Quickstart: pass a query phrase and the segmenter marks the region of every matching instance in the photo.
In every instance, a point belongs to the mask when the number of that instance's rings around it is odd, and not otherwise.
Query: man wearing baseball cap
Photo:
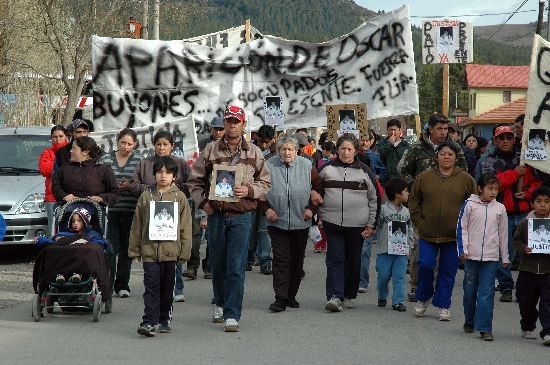
[[[476,169],[476,181],[482,175],[488,173],[495,174],[500,184],[500,191],[496,199],[505,206],[508,217],[508,248],[510,263],[514,261],[515,251],[512,246],[513,233],[516,227],[525,217],[530,210],[530,197],[535,188],[539,186],[542,182],[534,176],[534,171],[530,166],[520,165],[520,152],[514,148],[515,139],[513,126],[505,124],[499,124],[493,130],[494,150],[483,155],[478,162]],[[512,292],[514,284],[510,268],[505,268],[500,265],[497,271],[497,277],[501,294],[500,302],[512,302]]]
[[[245,111],[237,106],[231,105],[224,110],[224,137],[207,145],[193,165],[191,176],[187,182],[191,195],[196,205],[208,215],[209,265],[211,270],[215,304],[212,316],[213,323],[224,323],[225,332],[238,332],[241,314],[251,218],[251,212],[257,208],[257,199],[264,199],[271,185],[269,173],[261,150],[242,136],[246,123]],[[242,181],[234,186],[233,193],[238,202],[220,201],[209,195],[214,165],[237,166],[242,172]]]
[[[62,166],[69,163],[70,159],[70,153],[73,143],[76,138],[89,135],[89,133],[93,131],[93,124],[90,120],[84,119],[74,119],[70,124],[72,131],[72,139],[70,143],[56,151],[55,158],[53,174]]]

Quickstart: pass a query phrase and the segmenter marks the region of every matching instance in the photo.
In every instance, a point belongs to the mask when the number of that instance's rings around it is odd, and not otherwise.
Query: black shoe
[[[392,309],[399,312],[405,312],[407,309],[405,305],[401,303],[397,303],[399,304],[394,304],[392,305]]]
[[[417,302],[416,295],[416,289],[413,288],[412,287],[407,295],[407,300],[410,302]]]
[[[512,302],[513,300],[512,296],[512,292],[510,291],[503,291],[505,292],[501,292],[501,296],[499,300],[501,302]]]
[[[197,270],[193,268],[188,268],[182,275],[182,276],[193,280],[197,279]]]
[[[203,279],[212,279],[212,274],[209,272],[205,272],[203,277],[205,278]]]
[[[272,273],[272,271],[270,265],[266,265],[261,267],[260,272],[261,273],[265,275],[271,275]]]
[[[170,333],[171,331],[171,327],[167,324],[160,324],[159,327],[159,332],[162,333]]]
[[[286,300],[278,299],[276,299],[275,302],[270,305],[269,308],[272,312],[281,312],[286,310],[286,306],[287,302]]]
[[[252,265],[249,263],[247,263],[246,267],[246,271],[252,271]]]
[[[378,307],[386,307],[387,305],[387,300],[383,300],[379,299],[378,302]]]
[[[155,336],[155,327],[152,325],[148,323],[142,323],[138,328],[137,333],[139,334],[147,337],[151,337]]]
[[[473,325],[469,324],[470,323],[466,323],[463,325],[463,329],[465,333],[473,333],[474,331],[474,329]]]
[[[290,298],[288,301],[288,302],[287,306],[291,308],[298,308],[300,307],[300,303],[294,298]]]

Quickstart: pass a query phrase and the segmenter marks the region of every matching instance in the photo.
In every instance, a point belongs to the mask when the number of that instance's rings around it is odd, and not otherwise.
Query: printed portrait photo
[[[164,201],[156,201],[154,208],[154,224],[159,228],[172,228],[174,225],[174,202]]]
[[[545,140],[546,130],[542,129],[531,129],[529,132],[529,137],[528,144],[527,148],[531,150],[544,150],[545,148]]]
[[[284,125],[284,114],[282,101],[282,97],[266,96],[268,97],[264,97],[264,103],[265,121],[264,121],[266,125]]]
[[[454,43],[453,31],[453,27],[439,27],[439,36],[437,42],[437,49],[439,53],[445,54],[449,54],[453,53],[455,48]]]
[[[215,196],[217,197],[221,197],[225,198],[234,196],[233,189],[235,185],[235,171],[220,171],[216,177]]]
[[[355,114],[355,110],[349,110],[345,109],[347,110],[339,110],[339,130],[341,134],[348,133],[357,130],[356,118]]]

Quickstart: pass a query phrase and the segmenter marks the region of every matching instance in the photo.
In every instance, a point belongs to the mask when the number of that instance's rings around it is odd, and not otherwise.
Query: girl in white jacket
[[[478,330],[481,334],[481,340],[488,341],[493,341],[492,326],[494,299],[494,283],[497,269],[501,259],[504,267],[509,266],[508,247],[507,213],[504,205],[495,200],[499,190],[499,182],[494,174],[482,174],[477,183],[478,195],[473,194],[466,200],[461,209],[457,226],[457,243],[460,259],[464,264],[464,297],[463,301],[465,320],[463,328],[467,334]]]

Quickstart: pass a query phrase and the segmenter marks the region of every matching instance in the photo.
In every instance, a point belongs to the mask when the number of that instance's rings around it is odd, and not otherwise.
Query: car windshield
[[[18,174],[24,173],[29,174],[38,174],[38,160],[41,154],[46,148],[51,147],[50,135],[0,135],[0,175],[4,175],[13,173]]]

